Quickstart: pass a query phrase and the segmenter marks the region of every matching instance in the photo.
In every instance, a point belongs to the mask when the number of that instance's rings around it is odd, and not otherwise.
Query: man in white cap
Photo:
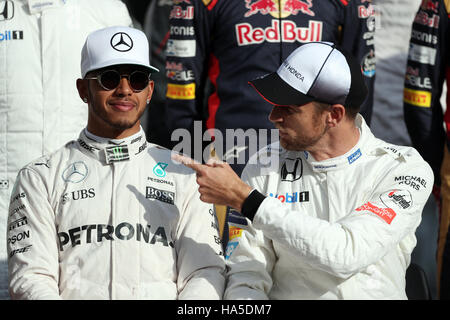
[[[8,227],[9,288],[12,299],[220,299],[223,295],[225,266],[213,207],[199,200],[193,170],[170,162],[170,151],[148,142],[138,120],[152,96],[154,84],[150,79],[150,73],[159,71],[150,65],[148,41],[143,32],[129,27],[112,27],[98,30],[89,35],[82,50],[81,72],[83,78],[76,80],[80,98],[88,104],[89,113],[87,126],[80,134],[78,140],[67,143],[64,147],[25,166],[19,173],[11,199]]]
[[[260,150],[254,160],[250,159],[240,179],[233,172],[228,164],[215,162],[201,165],[182,157],[176,159],[197,171],[197,180],[202,201],[232,206],[246,218],[230,219],[230,235],[226,255],[228,269],[225,299],[406,299],[405,286],[405,273],[410,261],[410,255],[416,244],[415,231],[421,220],[421,213],[433,186],[433,173],[428,165],[413,148],[392,145],[375,138],[358,111],[367,93],[359,65],[347,54],[330,43],[316,42],[303,45],[294,51],[283,63],[276,72],[250,82],[259,94],[273,105],[269,118],[279,130],[280,136],[279,144]],[[275,165],[260,165],[262,159],[274,157],[279,162]]]

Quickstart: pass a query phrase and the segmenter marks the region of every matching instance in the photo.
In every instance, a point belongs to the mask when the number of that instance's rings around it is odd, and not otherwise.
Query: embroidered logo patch
[[[395,207],[401,209],[407,209],[411,207],[413,203],[411,193],[406,190],[394,189],[385,193],[380,196],[380,200],[388,207]]]
[[[392,220],[395,218],[396,214],[394,210],[390,208],[381,208],[376,206],[370,202],[366,202],[368,203],[364,204],[356,209],[356,211],[369,211],[375,214],[385,221],[386,223],[391,224]]]

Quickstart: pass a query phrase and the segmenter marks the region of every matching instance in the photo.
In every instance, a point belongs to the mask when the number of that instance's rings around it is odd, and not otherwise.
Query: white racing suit
[[[243,180],[259,191],[253,191],[246,202],[256,194],[260,205],[252,213],[242,212],[248,219],[230,216],[230,238],[227,249],[228,280],[224,298],[231,299],[405,299],[405,272],[410,263],[411,253],[416,244],[415,230],[420,223],[422,210],[431,192],[434,180],[432,170],[415,149],[389,144],[374,137],[359,114],[355,122],[361,131],[359,142],[345,155],[323,161],[315,161],[308,152],[287,151],[273,145],[257,154],[261,159],[275,152],[279,153],[279,165],[274,169],[268,169],[256,164],[248,164],[242,175]]]
[[[225,265],[213,206],[200,201],[194,174],[192,170],[171,161],[169,150],[147,143],[142,127],[139,133],[122,140],[110,140],[96,137],[83,130],[77,141],[72,141],[54,153],[32,162],[20,171],[11,198],[7,230],[9,277],[9,291],[13,299],[220,299],[223,293]]]
[[[75,83],[80,74],[81,50],[88,34],[95,30],[114,25],[131,26],[132,22],[125,5],[120,0],[67,0],[63,1],[33,0],[9,0],[0,2],[0,299],[7,298],[7,274],[6,229],[8,206],[11,194],[18,171],[33,159],[55,151],[69,141],[77,138],[78,134],[86,124],[88,113],[88,106],[80,99]]]

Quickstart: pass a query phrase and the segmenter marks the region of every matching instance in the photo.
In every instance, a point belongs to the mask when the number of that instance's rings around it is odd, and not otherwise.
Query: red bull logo
[[[300,12],[311,16],[315,16],[315,13],[310,9],[313,5],[311,0],[301,1],[303,0],[283,0],[279,1],[275,0],[245,0],[246,6],[249,10],[245,13],[244,17],[248,17],[258,13],[265,15],[269,14],[277,18],[281,17],[282,18],[286,17],[292,14],[296,15]]]
[[[312,0],[306,0],[306,2],[305,2],[298,0],[287,0],[284,5],[284,11],[286,11],[290,12],[295,15],[299,12],[312,16],[316,15],[315,14],[310,8],[312,7]]]
[[[298,27],[294,21],[287,20],[281,21],[281,28],[278,20],[273,19],[271,25],[265,28],[260,28],[254,27],[247,23],[241,23],[236,25],[236,30],[237,42],[239,46],[258,44],[265,42],[296,42],[305,43],[315,41],[322,41],[322,33],[323,25],[322,21],[309,20],[307,27]]]
[[[427,0],[423,0],[421,4],[421,9],[423,10],[427,10],[435,12],[433,13],[438,13],[438,8],[439,2],[437,1]]]
[[[275,2],[272,0],[258,0],[253,3],[250,2],[253,0],[245,0],[246,2],[246,7],[250,10],[243,16],[248,17],[257,13],[260,13],[265,15],[269,13],[269,12],[273,12],[278,11]]]

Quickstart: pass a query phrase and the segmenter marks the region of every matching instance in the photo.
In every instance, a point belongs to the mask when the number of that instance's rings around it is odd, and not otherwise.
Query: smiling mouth
[[[120,101],[116,102],[109,103],[112,108],[122,112],[126,112],[132,110],[135,106],[136,105],[130,102]]]

